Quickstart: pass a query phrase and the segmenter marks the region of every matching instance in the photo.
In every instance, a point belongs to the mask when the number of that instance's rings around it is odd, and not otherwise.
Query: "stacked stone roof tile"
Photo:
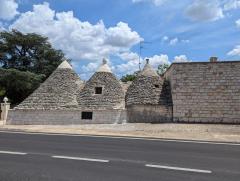
[[[27,98],[20,104],[14,109],[60,109],[76,107],[78,106],[78,103],[76,98],[78,93],[83,85],[83,83],[78,76],[73,70],[72,68],[67,61],[63,61],[59,66],[49,77],[45,82],[41,84],[39,88],[36,90]]]
[[[84,87],[78,96],[78,98],[79,106],[83,109],[122,109],[125,107],[124,96],[124,92],[121,85],[119,81],[110,70],[110,69],[105,60],[104,59],[103,63],[98,70],[86,83]],[[102,94],[95,94],[95,88],[98,87],[102,87]]]
[[[139,73],[137,77],[132,83],[129,87],[126,94],[126,105],[164,105],[169,103],[170,105],[170,101],[168,99],[169,96],[166,97],[168,91],[165,90],[169,89],[169,88],[163,80],[156,72],[151,66],[147,59],[147,62],[144,67],[142,71]]]
[[[152,104],[150,105],[166,104],[167,102],[166,96],[168,92],[166,84],[164,84],[162,79],[153,69],[148,62],[146,64],[143,70],[140,72],[135,80],[126,84],[121,83],[112,72],[105,59],[104,58],[103,63],[90,79],[84,84],[73,70],[67,61],[62,62],[59,66],[43,84],[19,105],[14,109],[44,109],[48,110],[55,109],[68,109],[95,110],[118,109],[125,109],[125,100],[127,105],[136,104]],[[96,87],[102,87],[102,94],[96,94]]]

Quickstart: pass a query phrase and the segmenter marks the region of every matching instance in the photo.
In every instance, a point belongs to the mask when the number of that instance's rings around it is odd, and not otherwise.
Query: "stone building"
[[[56,69],[44,83],[26,99],[20,104],[12,110],[11,109],[8,118],[8,124],[76,124],[99,123],[120,123],[126,121],[124,94],[120,81],[116,78],[107,64],[106,59],[94,75],[84,84],[73,70],[66,60]]]
[[[172,108],[171,99],[168,94],[169,92],[165,90],[168,88],[162,77],[159,76],[149,63],[148,59],[142,71],[138,74],[136,78],[133,82],[129,87],[126,94],[127,117],[129,122],[150,122],[152,123],[169,122],[172,120]]]
[[[158,76],[150,65],[148,61],[142,70],[134,81],[126,84],[119,81],[111,71],[105,60],[99,68],[87,82],[83,83],[67,62],[63,62],[52,74],[38,89],[19,105],[9,112],[7,124],[71,124],[104,123],[140,122],[155,123],[169,122],[180,123],[229,123],[240,124],[240,61],[218,61],[214,58],[209,62],[173,63],[165,73],[163,77]]]
[[[124,92],[119,80],[115,76],[111,71],[110,67],[107,65],[107,61],[103,58],[103,63],[99,68],[93,75],[86,83],[81,92],[79,92],[77,99],[80,107],[82,111],[82,115],[92,119],[93,122],[101,122],[103,121],[107,123],[117,123],[122,122],[126,120],[125,111],[125,101]]]
[[[36,109],[49,110],[65,108],[70,107],[77,107],[78,105],[77,99],[77,95],[80,90],[83,86],[83,81],[81,81],[78,75],[74,72],[72,68],[67,61],[63,61],[58,67],[49,77],[46,81],[27,98],[14,109]]]
[[[209,62],[200,62],[178,63],[173,63],[165,74],[165,78],[170,81],[173,106],[173,122],[196,123],[233,123],[240,124],[240,61],[219,61],[215,58],[211,58]]]
[[[63,61],[53,73],[49,76],[47,80],[40,85],[32,94],[21,103],[12,110],[10,110],[8,118],[8,124],[75,124],[78,120],[73,118],[78,117],[78,112],[74,109],[78,108],[77,95],[83,86],[83,81],[81,81],[78,75],[74,71],[71,66],[67,61]]]

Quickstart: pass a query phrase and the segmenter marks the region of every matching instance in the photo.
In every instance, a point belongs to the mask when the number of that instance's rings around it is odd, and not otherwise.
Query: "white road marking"
[[[50,133],[34,132],[30,132],[12,131],[0,131],[0,133],[10,133],[32,135],[44,135],[61,136],[80,137],[84,137],[101,138],[105,138],[118,139],[137,140],[143,140],[168,142],[185,143],[189,143],[204,144],[221,145],[236,146],[240,146],[240,143],[222,142],[204,141],[188,140],[174,139],[156,138],[137,137],[119,136],[113,136],[95,135],[73,134],[55,133]]]
[[[54,158],[66,159],[75,160],[87,161],[96,162],[105,162],[103,163],[109,162],[109,160],[97,159],[90,158],[76,157],[64,156],[60,156],[56,155],[51,157]]]
[[[183,171],[190,172],[205,173],[212,173],[212,171],[208,170],[194,169],[190,168],[176,167],[169,166],[159,165],[146,164],[145,166],[148,167],[156,168],[165,169],[174,170]]]
[[[27,153],[20,152],[6,151],[0,151],[0,154],[6,154],[19,155],[26,155]]]

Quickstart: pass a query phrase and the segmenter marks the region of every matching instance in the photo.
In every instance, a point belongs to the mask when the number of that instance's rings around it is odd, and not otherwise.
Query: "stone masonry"
[[[9,112],[7,124],[67,124],[108,123],[137,122],[160,123],[166,122],[185,123],[231,123],[240,124],[240,61],[223,61],[219,62],[215,57],[208,62],[173,63],[166,72],[163,77],[158,76],[155,71],[148,62],[134,81],[124,84],[119,81],[111,71],[105,60],[99,68],[89,80],[84,84],[73,70],[67,62],[63,62],[41,86],[19,105]],[[99,87],[101,92],[96,91]]]
[[[125,106],[124,101],[124,93],[122,87],[120,83],[115,77],[112,73],[106,72],[97,72],[91,77],[89,81],[87,81],[84,87],[80,93],[79,92],[78,98],[79,106],[83,109],[88,109],[92,110],[99,109],[113,109],[113,108],[117,109],[122,108],[122,110]],[[102,87],[102,91],[103,93],[99,95],[94,92],[95,87]]]
[[[83,83],[67,62],[63,62],[49,77],[45,82],[41,84],[39,88],[36,90],[27,98],[20,104],[14,109],[45,109],[47,110],[52,109],[62,109],[73,108],[78,106],[77,99],[77,95],[80,90],[83,86]]]
[[[170,81],[173,106],[173,121],[176,122],[203,123],[240,123],[240,61],[226,61],[224,62],[203,62],[181,63],[173,63],[165,74],[165,78]]]
[[[77,98],[80,108],[86,110],[97,110],[116,109],[124,109],[125,107],[124,92],[122,86],[119,81],[111,71],[106,62],[105,60],[103,63],[90,79],[86,83],[84,87],[79,93]],[[95,92],[95,88],[98,87],[102,88],[102,93],[100,94],[96,94]]]
[[[146,65],[129,87],[126,94],[126,101],[128,120],[130,122],[148,122],[155,123],[166,122],[170,122],[172,118],[172,107],[171,96],[169,96],[169,92],[170,86],[165,82],[163,80],[150,65],[147,59]]]

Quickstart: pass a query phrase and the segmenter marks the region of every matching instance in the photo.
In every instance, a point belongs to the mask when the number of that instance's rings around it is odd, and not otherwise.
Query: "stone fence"
[[[47,110],[27,109],[29,110],[23,109],[13,109],[9,111],[8,119],[6,124],[11,125],[71,125],[76,124],[74,125],[81,124],[114,124],[126,122],[126,111],[124,110],[119,109],[107,110]],[[83,112],[91,112],[92,116],[90,119],[83,119]]]

